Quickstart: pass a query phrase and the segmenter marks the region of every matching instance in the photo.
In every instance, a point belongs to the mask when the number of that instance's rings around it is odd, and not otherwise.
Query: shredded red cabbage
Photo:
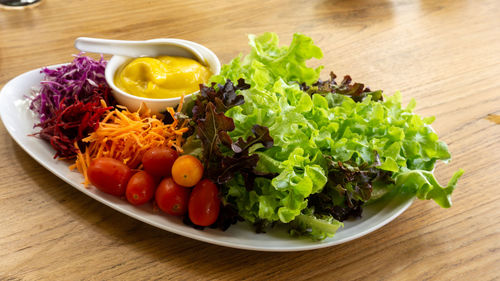
[[[77,101],[86,102],[90,100],[95,93],[95,89],[101,85],[108,88],[104,75],[106,63],[102,56],[99,61],[78,53],[72,63],[64,65],[55,69],[43,68],[40,72],[46,75],[41,84],[41,89],[33,98],[30,105],[30,109],[39,115],[40,122],[44,122],[48,119],[53,118],[58,109],[71,105]]]

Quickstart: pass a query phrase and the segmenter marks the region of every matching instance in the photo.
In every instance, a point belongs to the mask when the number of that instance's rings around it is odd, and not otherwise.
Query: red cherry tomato
[[[172,167],[172,177],[176,183],[182,186],[187,187],[191,187],[195,185],[199,182],[202,177],[203,173],[203,166],[201,162],[195,157],[190,155],[182,155],[175,161]]]
[[[88,168],[87,173],[90,182],[100,190],[106,193],[113,194],[111,195],[121,196],[125,194],[126,187],[128,182],[132,175],[132,170],[128,166],[117,160],[112,158],[103,157],[93,160]]]
[[[151,200],[155,192],[156,185],[155,180],[151,175],[144,171],[139,171],[132,176],[129,181],[126,188],[126,197],[129,202],[134,205],[138,205],[143,204]]]
[[[190,197],[188,206],[189,216],[190,220],[195,224],[201,226],[208,226],[212,224],[216,221],[220,211],[220,200],[218,196],[218,188],[212,181],[208,179],[204,179],[197,184],[193,189]]]
[[[186,188],[180,186],[174,182],[172,178],[163,179],[157,188],[155,196],[156,203],[161,210],[169,214],[177,216],[184,215],[187,211],[188,202],[189,198],[190,190]]]
[[[175,161],[178,157],[177,151],[170,148],[161,147],[158,147],[147,150],[142,157],[142,163],[145,171],[154,176],[165,177],[169,177],[171,174],[172,167]]]

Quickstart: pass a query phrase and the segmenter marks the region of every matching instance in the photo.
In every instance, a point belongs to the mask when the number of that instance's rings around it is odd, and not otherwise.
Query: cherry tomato
[[[132,175],[132,170],[128,166],[124,164],[120,161],[112,158],[104,157],[93,160],[88,168],[87,173],[90,182],[100,190],[106,193],[113,194],[111,195],[121,196],[125,194],[126,187],[128,182]]]
[[[199,182],[203,175],[203,166],[201,162],[195,157],[190,155],[184,155],[177,158],[172,167],[172,176],[175,182],[180,185],[186,187],[191,187],[195,185]]]
[[[145,171],[154,176],[169,177],[171,174],[172,167],[174,162],[178,157],[177,151],[170,148],[162,147],[158,147],[147,150],[142,157],[142,163]]]
[[[155,192],[156,185],[155,180],[152,176],[145,171],[139,171],[132,176],[129,181],[126,188],[126,197],[129,202],[134,205],[138,205],[143,204],[151,200]]]
[[[190,220],[195,224],[201,226],[208,226],[212,224],[217,220],[220,210],[220,200],[218,196],[218,189],[216,185],[209,179],[204,179],[197,184],[193,189],[189,200],[188,211]]]
[[[164,178],[161,182],[157,188],[155,196],[156,203],[161,210],[169,214],[177,216],[184,215],[187,211],[188,202],[189,198],[190,190],[186,188],[182,187],[174,182],[173,178]]]

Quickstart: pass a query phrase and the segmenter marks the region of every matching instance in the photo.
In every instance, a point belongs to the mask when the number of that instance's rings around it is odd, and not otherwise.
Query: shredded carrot
[[[175,111],[171,108],[167,108],[167,112],[172,116],[173,122],[170,124],[164,124],[161,120],[156,118],[146,106],[142,105],[137,112],[130,112],[125,107],[117,106],[118,108],[107,112],[101,123],[100,121],[99,128],[81,141],[88,144],[83,154],[78,148],[77,158],[75,164],[71,165],[70,169],[76,169],[83,174],[85,179],[84,185],[88,186],[89,182],[87,174],[87,170],[92,160],[101,157],[110,157],[121,161],[125,164],[132,168],[137,168],[141,163],[142,156],[148,149],[156,147],[173,147],[181,154],[182,134],[187,131],[186,122],[179,123],[175,116]],[[183,98],[178,108],[178,112],[182,109]]]

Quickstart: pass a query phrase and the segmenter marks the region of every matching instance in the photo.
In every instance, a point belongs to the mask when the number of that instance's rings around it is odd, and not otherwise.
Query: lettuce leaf
[[[316,216],[310,212],[298,215],[290,224],[290,234],[293,236],[307,236],[316,241],[323,240],[329,237],[333,237],[338,229],[338,228],[343,227],[343,223],[336,220],[331,216]]]
[[[456,186],[458,179],[463,175],[464,171],[463,169],[459,169],[452,177],[446,187],[440,185],[435,178],[432,172],[420,170],[409,170],[405,172],[398,173],[395,177],[396,185],[399,189],[398,192],[405,194],[416,195],[417,199],[427,200],[431,199],[444,208],[448,208],[452,206],[451,195]]]
[[[242,60],[241,56],[234,59],[228,64],[222,67],[221,75],[212,77],[212,81],[220,84],[224,84],[225,80],[237,81],[241,78],[251,82],[252,87],[259,89],[266,89],[268,85],[281,78],[285,81],[301,81],[310,84],[317,82],[322,66],[314,69],[306,66],[306,61],[312,58],[322,59],[323,54],[320,48],[313,43],[312,39],[304,35],[299,34],[295,34],[290,46],[279,46],[279,37],[274,33],[265,33],[261,36],[249,35],[249,43],[252,48],[251,53]]]

